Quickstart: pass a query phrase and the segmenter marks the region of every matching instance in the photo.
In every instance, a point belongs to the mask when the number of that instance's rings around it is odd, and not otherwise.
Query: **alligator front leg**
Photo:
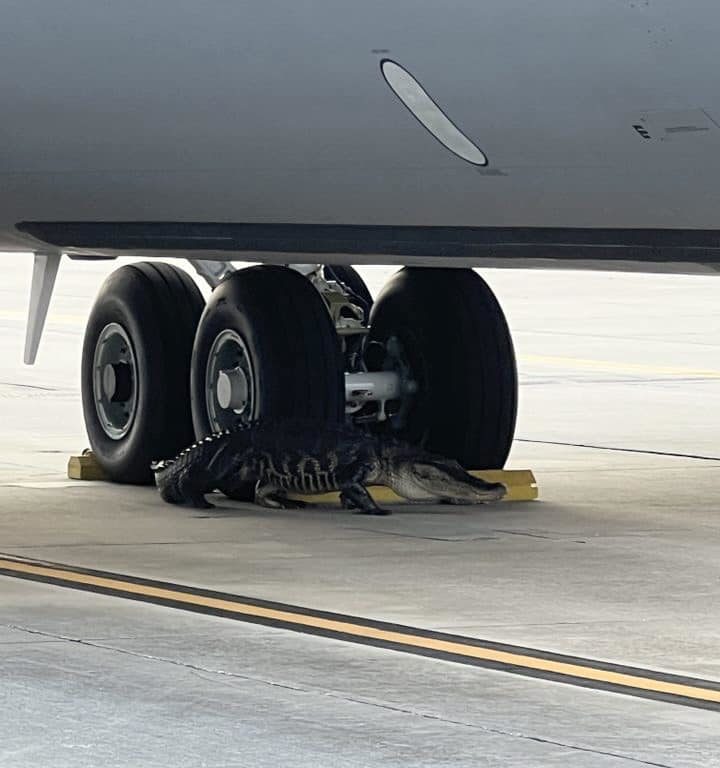
[[[208,509],[213,508],[216,506],[206,500],[204,491],[199,489],[195,479],[188,473],[187,475],[181,478],[178,484],[179,495],[180,501],[175,503],[185,506],[201,509]]]
[[[376,503],[365,487],[359,483],[353,483],[341,488],[340,495],[340,499],[344,508],[349,509],[356,509],[356,514],[385,515],[391,514],[391,512],[380,508]]]
[[[202,494],[198,494],[193,496],[188,500],[187,505],[194,508],[203,509],[211,509],[217,506],[210,502]]]

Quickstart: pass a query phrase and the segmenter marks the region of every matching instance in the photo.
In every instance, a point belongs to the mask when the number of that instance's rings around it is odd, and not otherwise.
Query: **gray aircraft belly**
[[[122,0],[2,0],[0,16],[0,249],[15,250],[32,239],[17,232],[18,222],[196,222],[478,227],[554,227],[715,229],[720,207],[720,92],[717,87],[717,38],[720,27],[718,0],[392,0],[277,2],[262,0]],[[488,157],[484,168],[457,157],[425,129],[390,89],[379,68],[384,58],[406,67],[456,126]]]

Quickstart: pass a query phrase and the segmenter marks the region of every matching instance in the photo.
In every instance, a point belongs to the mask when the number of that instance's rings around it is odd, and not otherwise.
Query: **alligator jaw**
[[[455,462],[433,458],[428,460],[406,460],[399,462],[388,472],[387,483],[397,494],[410,501],[427,503],[442,502],[457,504],[477,504],[500,500],[506,493],[506,487],[500,483],[490,483],[469,474]]]

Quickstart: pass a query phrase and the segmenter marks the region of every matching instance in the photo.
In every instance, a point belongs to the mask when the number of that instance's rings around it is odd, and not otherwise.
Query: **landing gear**
[[[407,440],[476,468],[502,468],[512,443],[517,405],[517,379],[512,342],[502,311],[486,283],[471,270],[404,268],[388,282],[375,304],[361,277],[351,267],[335,265],[257,266],[236,271],[227,263],[195,262],[194,267],[215,287],[206,308],[194,281],[184,272],[163,263],[140,263],[119,268],[103,285],[88,322],[83,351],[82,388],[84,414],[91,446],[102,468],[115,481],[140,483],[151,481],[150,461],[171,457],[198,438],[259,419],[348,422]],[[252,498],[253,488],[222,488],[235,498]]]
[[[81,378],[84,418],[91,447],[99,464],[113,481],[128,483],[151,483],[150,461],[172,456],[193,440],[193,432],[189,404],[189,372],[194,334],[204,303],[198,288],[185,272],[163,263],[138,263],[119,268],[103,284],[88,320],[83,347]]]
[[[502,311],[493,293],[479,275],[469,269],[404,268],[391,278],[379,296],[371,314],[366,359],[371,370],[395,372],[400,382],[400,397],[393,403],[390,418],[374,427],[379,431],[389,433],[457,460],[465,467],[490,469],[503,467],[511,447],[517,411],[517,374],[512,340]]]

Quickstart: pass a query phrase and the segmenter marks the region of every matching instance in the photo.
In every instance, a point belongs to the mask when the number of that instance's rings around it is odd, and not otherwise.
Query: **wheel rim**
[[[137,411],[138,395],[138,387],[137,364],[132,344],[126,330],[118,323],[111,323],[104,327],[98,337],[95,347],[93,365],[93,389],[96,411],[102,428],[106,435],[114,440],[121,440],[130,430]]]
[[[250,422],[254,417],[256,396],[253,370],[250,356],[244,341],[238,333],[227,328],[217,336],[211,345],[206,368],[205,383],[206,407],[210,426],[213,431],[220,431]]]

